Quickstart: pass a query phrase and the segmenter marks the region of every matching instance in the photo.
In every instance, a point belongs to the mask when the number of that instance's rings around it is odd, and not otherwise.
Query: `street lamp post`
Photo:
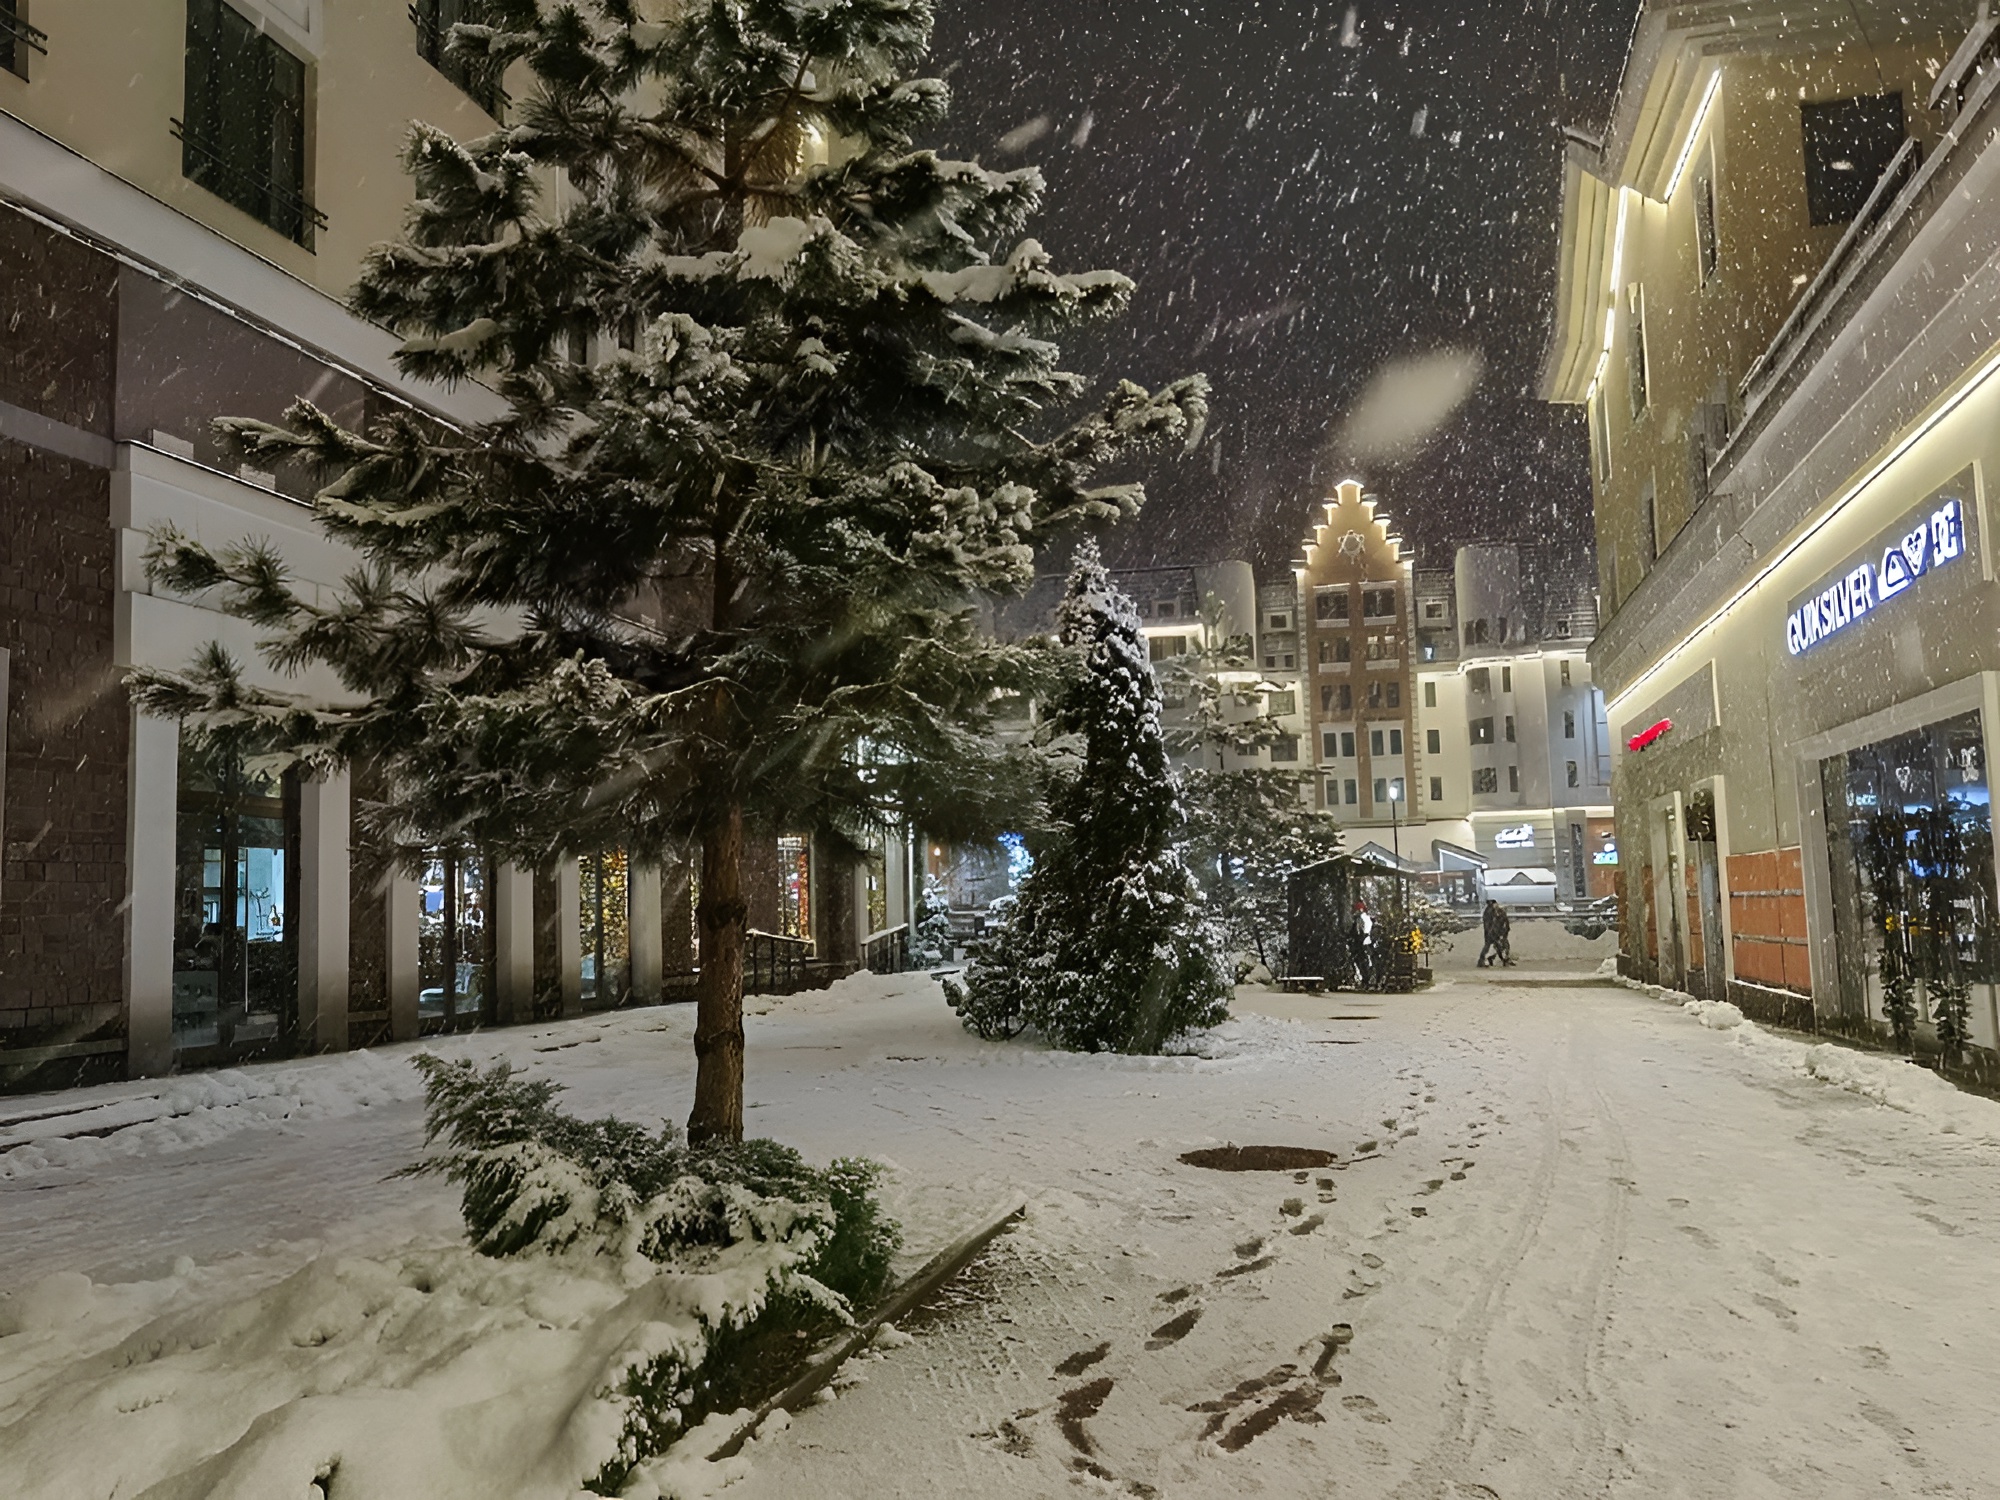
[[[1400,873],[1399,818],[1399,810],[1402,788],[1398,781],[1392,779],[1389,788],[1389,798],[1392,815],[1392,849],[1395,855]]]

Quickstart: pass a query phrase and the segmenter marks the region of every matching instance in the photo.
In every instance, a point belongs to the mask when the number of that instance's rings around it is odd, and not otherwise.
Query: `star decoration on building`
[[[1366,538],[1359,530],[1350,530],[1341,536],[1338,545],[1341,555],[1351,559],[1356,559],[1362,556],[1366,547]]]

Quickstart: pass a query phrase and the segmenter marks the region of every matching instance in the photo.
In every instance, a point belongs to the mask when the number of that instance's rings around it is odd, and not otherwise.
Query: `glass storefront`
[[[490,970],[489,907],[485,858],[474,852],[441,851],[426,863],[419,881],[419,1017],[426,1030],[450,1030],[484,1021]]]
[[[627,853],[620,848],[585,856],[579,861],[579,922],[581,957],[581,997],[589,1009],[610,1009],[625,1003],[630,993],[629,870]]]
[[[1905,1010],[1905,1024],[1936,1023],[1939,1007],[1962,993],[1968,1002],[1971,1041],[1994,1046],[1995,987],[2000,981],[1989,783],[1979,714],[1970,713],[1826,759],[1822,767],[1838,965],[1837,988],[1842,1014],[1896,1029],[1896,1011]]]
[[[812,936],[810,900],[810,842],[802,836],[783,836],[778,839],[778,858],[780,882],[780,936],[809,941]]]
[[[289,1036],[295,1025],[297,994],[297,945],[290,917],[296,906],[298,804],[295,780],[258,774],[230,752],[203,749],[184,739],[177,788],[176,867],[173,991],[173,1036],[177,1049],[217,1048],[226,1055],[261,1050]]]

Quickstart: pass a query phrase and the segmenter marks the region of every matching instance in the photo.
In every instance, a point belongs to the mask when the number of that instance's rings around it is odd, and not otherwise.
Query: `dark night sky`
[[[1380,494],[1427,565],[1448,565],[1451,547],[1468,540],[1564,538],[1579,557],[1590,532],[1586,442],[1581,419],[1531,399],[1553,295],[1561,122],[1601,130],[1633,20],[1634,0],[1363,0],[1341,0],[941,0],[933,68],[950,79],[957,103],[941,148],[997,166],[1041,165],[1051,189],[1035,233],[1067,269],[1115,266],[1140,284],[1131,314],[1113,330],[1070,347],[1073,369],[1153,383],[1200,369],[1216,384],[1210,443],[1199,455],[1152,468],[1148,513],[1110,542],[1114,560],[1128,565],[1249,555],[1261,568],[1293,558],[1315,499],[1351,472]],[[1468,348],[1483,354],[1486,372],[1474,395],[1433,441],[1399,462],[1354,463],[1338,448],[1339,423],[1384,361]]]

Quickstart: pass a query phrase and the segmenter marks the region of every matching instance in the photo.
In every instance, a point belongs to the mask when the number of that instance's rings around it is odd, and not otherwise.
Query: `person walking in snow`
[[[1489,898],[1483,914],[1483,944],[1476,962],[1478,967],[1487,967],[1496,961],[1505,966],[1513,966],[1509,947],[1510,919],[1506,911],[1495,899]]]
[[[1373,943],[1374,921],[1364,901],[1357,901],[1355,907],[1354,940],[1354,959],[1360,988],[1372,988],[1374,981],[1374,966]]]

